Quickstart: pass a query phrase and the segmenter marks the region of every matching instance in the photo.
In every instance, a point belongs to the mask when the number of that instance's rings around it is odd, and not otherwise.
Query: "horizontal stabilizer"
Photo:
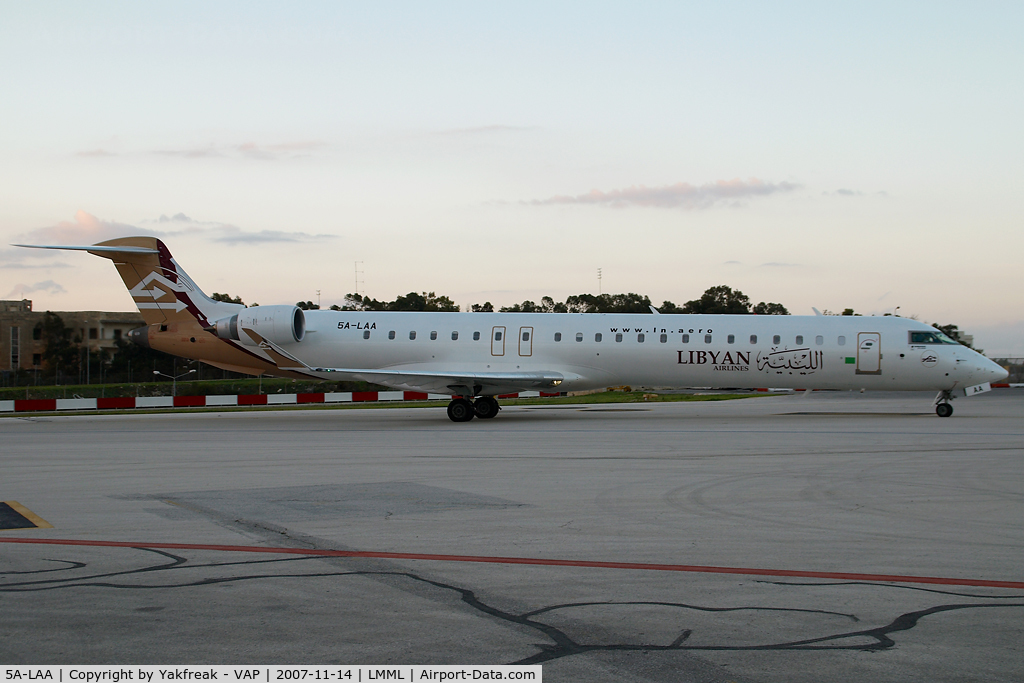
[[[74,245],[35,245],[15,244],[11,246],[27,248],[84,251],[99,253],[151,254],[159,254],[158,250],[144,247],[124,246],[104,246],[90,245],[86,246]]]

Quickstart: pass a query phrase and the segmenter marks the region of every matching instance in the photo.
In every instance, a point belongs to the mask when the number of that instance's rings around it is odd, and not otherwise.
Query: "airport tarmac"
[[[0,531],[0,539],[51,539],[56,545],[0,543],[0,664],[237,664],[542,663],[547,681],[1021,681],[1024,668],[1024,390],[1008,389],[956,401],[953,418],[936,418],[930,394],[813,393],[713,402],[505,408],[495,420],[452,424],[442,408],[0,418],[0,501],[15,501],[54,528]],[[397,557],[312,557],[256,551],[289,548],[394,553]],[[489,558],[568,561],[561,566],[470,561]],[[730,573],[733,568],[766,570],[762,574]]]

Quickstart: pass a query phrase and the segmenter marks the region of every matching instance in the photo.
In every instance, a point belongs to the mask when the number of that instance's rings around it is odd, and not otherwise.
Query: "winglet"
[[[650,307],[651,312],[654,314],[660,314],[660,310],[659,312],[652,304]]]
[[[816,316],[821,316],[822,314],[817,308],[813,307],[812,308]]]

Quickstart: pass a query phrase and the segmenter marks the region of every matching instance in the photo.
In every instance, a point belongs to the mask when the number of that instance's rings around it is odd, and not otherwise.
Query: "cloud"
[[[66,293],[64,287],[52,280],[46,280],[48,281],[38,282],[32,285],[28,285],[19,283],[3,298],[8,299],[26,298],[30,294],[34,292],[46,292],[50,294],[59,294]]]
[[[58,262],[31,264],[15,261],[6,261],[0,260],[0,268],[7,270],[32,270],[58,268],[68,268],[72,265],[62,262]],[[49,254],[44,254],[44,256],[49,256]],[[1,255],[0,259],[4,259]]]
[[[248,232],[237,226],[221,222],[196,220],[180,212],[169,217],[164,214],[154,221],[150,220],[143,222],[159,224],[166,229],[164,235],[189,234],[206,234],[214,242],[232,245],[274,243],[293,243],[334,239],[336,235],[326,234],[312,234],[298,231],[292,232],[277,230],[264,230],[257,232]]]
[[[497,124],[484,126],[457,128],[437,131],[433,135],[444,136],[472,136],[486,134],[516,132],[523,132],[536,129],[531,126],[518,126]]]
[[[782,262],[769,262],[761,264],[761,267],[800,267],[801,264],[788,263]]]
[[[141,221],[139,226],[101,219],[83,210],[79,210],[72,221],[63,221],[53,226],[38,228],[20,236],[19,243],[55,245],[89,245],[119,237],[146,235],[165,239],[180,235],[199,236],[215,243],[231,245],[314,242],[335,239],[336,235],[272,230],[249,232],[237,226],[226,223],[213,221],[198,221],[181,212],[168,216],[163,214],[158,219]],[[0,250],[0,261],[5,269],[30,269],[67,267],[66,263],[32,263],[30,259],[52,257],[52,252],[30,249]]]
[[[742,265],[740,261],[735,260],[731,260],[723,263],[723,265]]]
[[[83,210],[78,210],[71,221],[61,221],[55,225],[32,230],[25,234],[23,242],[68,245],[87,245],[115,238],[144,234],[140,229],[132,225],[111,221],[102,220]]]
[[[180,212],[170,217],[162,214],[156,221],[160,223],[175,223],[179,222],[190,223],[195,222],[193,219],[183,213]]]
[[[272,230],[265,230],[258,232],[246,232],[232,226],[223,226],[220,230],[220,235],[213,238],[213,241],[232,245],[245,244],[280,243],[294,243],[308,241],[315,241],[327,239],[333,239],[337,236],[326,234],[311,234],[300,232],[288,232]]]
[[[150,154],[161,156],[191,159],[216,158],[228,158],[273,161],[303,157],[327,148],[327,144],[320,141],[293,141],[284,143],[266,144],[258,144],[254,142],[227,145],[212,143],[206,146],[172,149],[152,150]]]
[[[682,182],[659,187],[634,186],[608,191],[592,190],[588,193],[574,196],[559,195],[547,199],[525,202],[534,205],[581,204],[597,205],[615,208],[643,207],[695,209],[711,208],[717,205],[740,206],[748,199],[793,191],[801,186],[790,182],[770,183],[754,178],[745,181],[738,179],[721,180],[701,185],[694,185]]]

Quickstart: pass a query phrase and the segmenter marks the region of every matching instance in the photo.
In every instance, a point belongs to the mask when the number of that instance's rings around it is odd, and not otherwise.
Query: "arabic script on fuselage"
[[[768,353],[759,352],[756,359],[758,371],[774,372],[778,374],[790,374],[797,373],[807,375],[823,367],[823,351],[813,351],[808,348],[799,348],[791,349],[774,350]]]

